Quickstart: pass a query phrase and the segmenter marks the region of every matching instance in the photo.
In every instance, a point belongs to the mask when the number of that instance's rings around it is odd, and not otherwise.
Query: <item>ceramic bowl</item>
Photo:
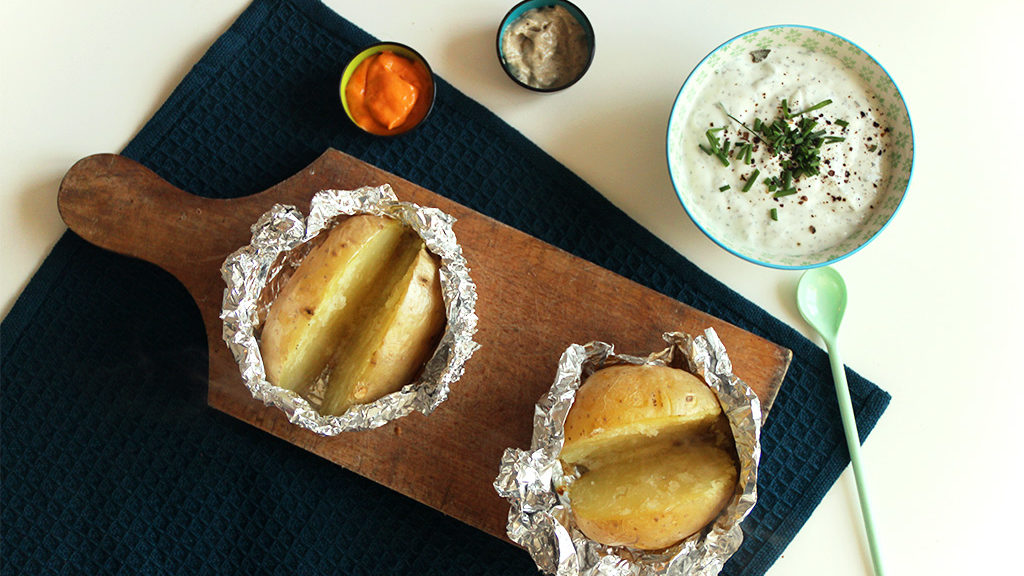
[[[879,235],[894,217],[906,194],[913,166],[914,140],[908,109],[894,81],[876,60],[854,43],[825,30],[801,26],[774,26],[746,32],[717,47],[696,66],[682,85],[669,116],[666,148],[670,177],[680,202],[696,226],[720,247],[745,260],[765,266],[783,269],[805,269],[832,264],[860,250]],[[869,106],[885,133],[878,151],[879,175],[874,184],[850,178],[840,183],[836,197],[867,198],[853,215],[843,215],[852,221],[848,229],[833,227],[825,234],[804,222],[799,230],[786,230],[798,224],[796,203],[802,196],[779,200],[768,188],[764,175],[745,192],[740,190],[753,171],[730,183],[723,178],[721,187],[709,188],[709,175],[716,161],[694,160],[708,154],[700,149],[706,134],[694,137],[706,124],[697,125],[707,117],[709,106],[721,109],[722,123],[734,127],[741,124],[726,115],[719,90],[706,88],[740,66],[754,66],[759,54],[769,59],[772,49],[779,55],[792,48],[797,56],[823,63],[824,77],[816,89],[826,88],[841,74],[849,78],[867,96]],[[706,199],[715,194],[743,194],[741,207],[707,209]],[[775,234],[807,235],[807,230],[818,235],[804,243],[795,238],[787,246],[775,241]],[[842,136],[843,130],[828,117],[828,106],[819,110],[821,125]],[[822,78],[799,78],[803,69],[785,90],[798,95],[801,82],[818,81]],[[762,102],[755,115],[762,121],[771,121],[768,103]],[[762,90],[741,85],[737,90],[752,92],[748,101],[755,102]],[[764,230],[751,233],[749,222],[755,220]],[[785,202],[795,207],[786,213]],[[739,212],[756,211],[754,217]]]

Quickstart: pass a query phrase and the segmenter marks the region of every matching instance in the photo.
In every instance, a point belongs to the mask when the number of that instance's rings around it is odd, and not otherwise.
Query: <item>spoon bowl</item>
[[[847,302],[847,292],[845,283],[841,275],[832,268],[825,267],[810,270],[803,274],[797,288],[797,306],[804,320],[817,331],[827,343],[834,347]]]

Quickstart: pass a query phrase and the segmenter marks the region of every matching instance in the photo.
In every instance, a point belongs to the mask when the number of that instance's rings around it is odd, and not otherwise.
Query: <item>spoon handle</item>
[[[841,417],[856,483],[862,515],[873,564],[875,576],[884,576],[884,572],[872,514],[869,502],[868,492],[860,458],[860,442],[858,433],[844,365],[834,342],[826,341]]]

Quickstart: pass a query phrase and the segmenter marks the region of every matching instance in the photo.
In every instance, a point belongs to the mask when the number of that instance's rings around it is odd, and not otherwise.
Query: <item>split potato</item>
[[[373,401],[411,382],[436,347],[447,320],[440,284],[438,259],[426,249],[421,238],[395,219],[368,215],[354,215],[334,227],[321,244],[312,249],[283,287],[271,306],[262,333],[260,347],[269,382],[300,393],[325,374],[328,384],[320,410],[327,414],[342,414],[353,404]]]
[[[736,450],[727,419],[714,392],[704,382],[686,371],[663,366],[643,365],[619,365],[599,370],[588,378],[579,389],[565,423],[565,439],[560,458],[570,468],[582,473],[569,489],[572,512],[581,531],[591,539],[609,545],[623,545],[645,550],[661,550],[690,536],[714,520],[735,494],[738,478]]]

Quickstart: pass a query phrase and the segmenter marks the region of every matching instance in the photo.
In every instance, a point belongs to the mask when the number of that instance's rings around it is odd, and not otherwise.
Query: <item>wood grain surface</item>
[[[617,352],[643,354],[664,348],[662,332],[680,330],[695,334],[713,326],[729,351],[735,373],[755,389],[767,411],[771,405],[791,360],[790,351],[595,265],[341,152],[329,150],[302,172],[262,193],[238,199],[205,199],[181,191],[138,163],[117,155],[94,155],[75,163],[60,185],[58,204],[63,219],[72,230],[94,245],[157,264],[181,281],[196,301],[205,324],[209,351],[209,405],[504,540],[508,505],[491,487],[506,447],[529,448],[534,404],[551,385],[558,358],[569,344],[600,340],[615,343]],[[311,196],[322,189],[347,189],[389,183],[400,199],[439,208],[458,218],[454,228],[478,288],[479,349],[467,365],[463,378],[453,386],[449,399],[427,418],[417,413],[375,430],[324,438],[289,423],[282,413],[253,399],[241,381],[238,368],[221,338],[220,308],[224,287],[219,268],[229,254],[250,241],[250,226],[275,203],[291,204],[306,212]]]

